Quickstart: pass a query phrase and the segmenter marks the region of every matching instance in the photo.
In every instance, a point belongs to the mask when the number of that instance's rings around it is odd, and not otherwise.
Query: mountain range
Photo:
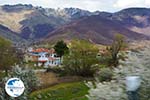
[[[69,8],[59,9],[61,8],[55,9],[49,8],[35,7],[31,5],[28,5],[19,4],[15,5],[5,5],[0,7],[0,36],[4,37],[14,42],[18,42],[18,41],[22,42],[27,41],[40,41],[38,40],[46,41],[54,41],[62,39],[68,40],[75,39],[84,39],[94,43],[102,44],[106,44],[112,42],[114,35],[115,34],[119,33],[124,35],[127,39],[131,41],[134,40],[138,40],[149,39],[150,35],[150,9],[148,8],[132,8],[124,9],[120,11],[114,13],[104,12],[97,11],[93,12],[76,8]]]

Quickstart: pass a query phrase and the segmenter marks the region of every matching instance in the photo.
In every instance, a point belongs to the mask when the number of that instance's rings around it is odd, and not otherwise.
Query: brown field
[[[51,72],[39,72],[38,71],[37,76],[39,79],[41,83],[41,84],[40,88],[44,88],[55,85],[60,83],[73,82],[83,80],[83,78],[82,77],[74,76],[68,76],[60,77],[56,74]]]

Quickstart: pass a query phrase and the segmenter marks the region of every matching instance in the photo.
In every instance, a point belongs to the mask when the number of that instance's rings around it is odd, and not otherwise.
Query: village
[[[41,67],[41,66],[45,68],[52,66],[51,67],[59,66],[61,63],[60,57],[58,57],[54,49],[53,48],[51,49],[41,48],[37,48],[35,49],[31,47],[26,50],[26,54],[24,55],[24,59],[26,63],[30,62],[34,62],[34,66]]]
[[[150,0],[109,0],[105,2],[107,0],[0,0],[0,100],[150,100],[150,7]]]
[[[5,49],[0,49],[6,53],[0,53],[3,55],[1,59],[2,59],[1,64],[8,66],[3,66],[0,72],[2,78],[7,76],[12,77],[16,76],[21,78],[24,82],[26,87],[30,87],[27,95],[22,95],[20,98],[28,97],[31,100],[37,100],[45,98],[44,100],[47,100],[47,98],[56,98],[52,95],[57,95],[57,98],[61,98],[61,96],[65,91],[68,94],[62,98],[70,98],[75,95],[82,94],[81,98],[88,100],[86,96],[92,90],[88,88],[92,88],[90,84],[94,84],[89,82],[95,81],[94,77],[98,75],[99,80],[101,84],[105,83],[117,85],[118,83],[122,86],[117,88],[121,89],[120,95],[124,94],[124,93],[121,87],[124,87],[124,85],[117,82],[115,78],[119,75],[115,72],[116,68],[119,71],[122,62],[126,61],[128,54],[130,58],[131,50],[133,53],[137,53],[137,50],[141,50],[141,48],[147,48],[147,45],[143,45],[150,42],[148,41],[139,42],[138,47],[136,42],[130,43],[130,45],[127,49],[127,44],[124,40],[123,35],[117,35],[113,43],[109,46],[105,46],[93,44],[83,40],[76,40],[72,41],[68,44],[63,41],[57,41],[54,45],[47,48],[43,46],[38,45],[29,46],[25,48],[16,47],[14,46],[10,47],[4,46]],[[9,41],[5,40],[0,44],[3,44],[4,42],[9,43]],[[61,92],[53,94],[54,91]],[[128,98],[125,94],[123,98]],[[5,62],[7,58],[7,64]],[[117,75],[115,77],[114,73]],[[2,84],[3,80],[0,84]],[[91,96],[92,94],[88,95]],[[71,99],[64,99],[69,100]],[[68,96],[71,95],[71,97]]]

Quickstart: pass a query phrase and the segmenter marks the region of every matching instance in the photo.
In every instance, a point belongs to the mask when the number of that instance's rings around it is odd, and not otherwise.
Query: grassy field
[[[30,99],[31,100],[89,100],[84,96],[88,93],[88,89],[90,89],[82,82],[74,82],[72,83],[62,83],[49,88],[44,89],[36,91],[32,93],[31,92]]]

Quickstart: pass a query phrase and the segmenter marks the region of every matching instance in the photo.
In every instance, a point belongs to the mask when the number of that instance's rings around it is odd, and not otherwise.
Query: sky
[[[61,8],[67,8],[71,7],[78,8],[91,11],[98,11],[96,10],[102,11],[115,12],[120,10],[123,9],[131,7],[145,7],[149,8],[150,6],[150,0],[0,0],[0,5],[10,4],[11,5],[20,3],[23,4],[32,4],[34,6],[41,6],[47,8],[56,8],[54,9]]]

